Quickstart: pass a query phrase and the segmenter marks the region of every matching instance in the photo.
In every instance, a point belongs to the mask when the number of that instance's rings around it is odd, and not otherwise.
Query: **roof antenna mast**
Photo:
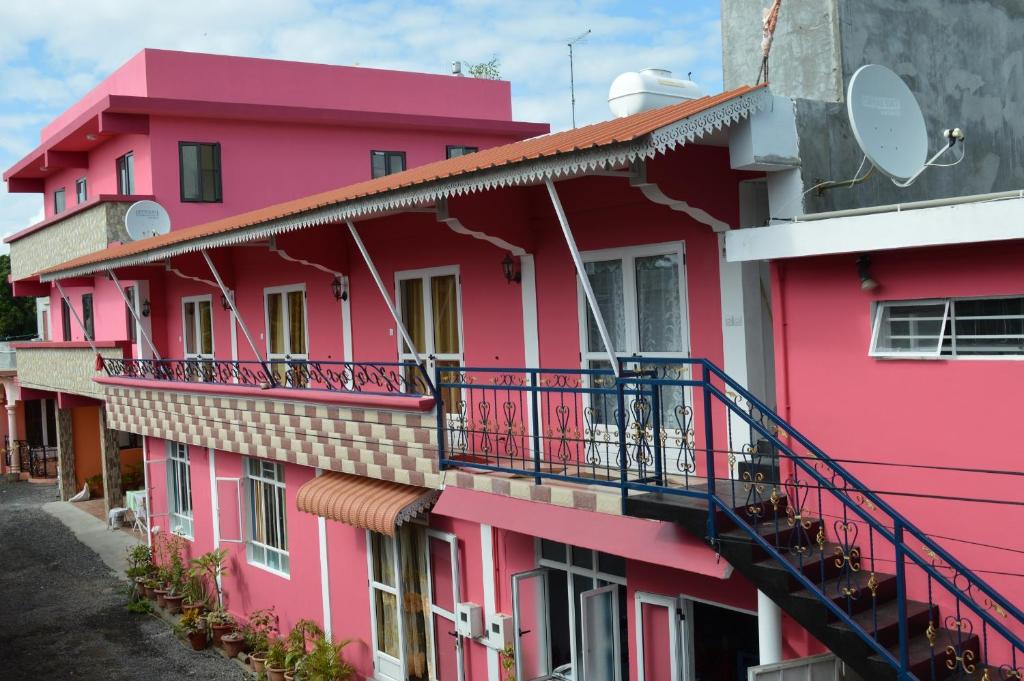
[[[575,109],[576,99],[575,101],[574,78],[574,46],[579,43],[583,42],[591,32],[591,28],[587,30],[569,41],[568,46],[570,65],[570,87],[571,97],[572,119],[572,127],[576,129]]]

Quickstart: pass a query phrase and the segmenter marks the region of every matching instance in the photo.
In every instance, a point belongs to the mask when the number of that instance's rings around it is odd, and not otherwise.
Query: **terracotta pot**
[[[287,681],[294,681],[295,675],[295,671],[289,671],[284,674],[284,680]]]
[[[146,598],[153,599],[156,597],[155,592],[155,588],[143,585],[143,591]]]
[[[222,646],[222,639],[223,635],[234,630],[234,625],[230,624],[224,625],[214,625],[211,627],[214,645]]]
[[[221,640],[222,647],[229,658],[235,658],[244,650],[245,644],[245,637],[235,632],[225,633]]]
[[[277,669],[268,667],[266,670],[269,681],[285,681],[285,677],[286,669]]]
[[[249,664],[254,672],[260,672],[266,670],[266,658],[261,654],[253,654],[249,656]]]
[[[183,596],[179,596],[165,595],[164,602],[170,614],[179,614],[182,610],[182,606]]]
[[[200,650],[204,650],[208,644],[207,632],[204,630],[188,634],[188,638],[193,650],[199,651]]]
[[[166,596],[168,592],[164,589],[155,589],[154,592],[156,596],[157,604],[161,607],[166,607]]]
[[[198,604],[186,603],[183,602],[181,606],[182,611],[185,616],[194,611],[198,615],[202,614],[205,607],[202,603]]]

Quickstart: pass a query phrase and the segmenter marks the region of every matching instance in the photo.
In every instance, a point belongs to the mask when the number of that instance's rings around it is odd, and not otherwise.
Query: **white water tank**
[[[692,81],[673,78],[670,70],[649,68],[640,71],[623,73],[614,80],[610,87],[608,100],[611,111],[617,117],[622,117],[687,100],[697,99],[704,94],[696,83]]]

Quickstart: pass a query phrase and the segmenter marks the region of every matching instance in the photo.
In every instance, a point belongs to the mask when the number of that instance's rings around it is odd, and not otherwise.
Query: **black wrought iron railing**
[[[54,478],[58,477],[58,451],[56,446],[30,445],[26,440],[16,440],[5,443],[5,461],[9,467],[16,457],[20,471],[28,474],[33,478],[39,479]]]
[[[441,467],[496,471],[544,484],[561,481],[617,488],[625,506],[630,494],[652,492],[690,497],[706,505],[706,538],[715,547],[741,538],[716,526],[724,521],[784,569],[791,579],[816,597],[831,617],[855,633],[868,652],[890,666],[900,679],[1020,679],[1024,673],[1024,614],[1018,604],[1003,595],[711,362],[699,359],[638,358],[623,362],[619,378],[609,369],[437,368],[434,382],[443,399],[437,410]]]
[[[433,394],[433,385],[424,368],[413,362],[352,362],[293,359],[258,361],[237,361],[213,359],[158,359],[102,358],[103,369],[107,376],[132,379],[141,379],[179,383],[201,383],[253,387],[262,389],[279,388],[326,391],[339,393],[429,395]]]

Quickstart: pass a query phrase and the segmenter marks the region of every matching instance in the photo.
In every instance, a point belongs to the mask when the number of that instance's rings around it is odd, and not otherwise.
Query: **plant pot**
[[[266,670],[268,678],[268,681],[285,681],[286,669],[269,668],[269,666]]]
[[[152,600],[156,598],[155,587],[152,587],[143,585],[143,590],[145,597]]]
[[[167,594],[164,598],[165,604],[170,614],[179,614],[182,610],[182,606],[183,596]]]
[[[296,671],[292,670],[292,671],[285,672],[284,676],[284,680],[287,681],[294,681]]]
[[[208,644],[207,632],[204,630],[190,633],[188,636],[189,641],[193,649],[197,651],[204,650]]]
[[[198,615],[202,614],[205,607],[203,604],[199,603],[200,604],[186,603],[182,602],[181,608],[183,615],[187,615],[194,611]]]
[[[164,589],[155,589],[154,592],[156,596],[157,604],[161,607],[166,607],[166,596],[168,591]]]
[[[213,643],[218,646],[222,646],[222,637],[226,634],[234,630],[234,625],[230,624],[226,624],[224,625],[215,625],[211,626]]]
[[[229,658],[235,658],[244,650],[245,644],[245,640],[244,636],[236,632],[232,632],[223,634],[221,641],[222,647]]]
[[[253,672],[258,672],[266,670],[266,657],[259,653],[249,655],[249,663]]]

